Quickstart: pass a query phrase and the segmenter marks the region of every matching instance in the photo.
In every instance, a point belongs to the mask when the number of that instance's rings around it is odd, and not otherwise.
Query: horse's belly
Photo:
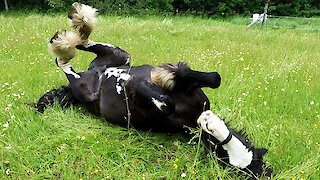
[[[127,112],[126,105],[124,99],[125,99],[122,87],[120,90],[121,85],[117,82],[115,78],[111,77],[112,78],[106,78],[103,82],[100,92],[99,104],[100,108],[100,114],[104,117],[105,117],[108,122],[122,126],[126,125],[126,120]]]

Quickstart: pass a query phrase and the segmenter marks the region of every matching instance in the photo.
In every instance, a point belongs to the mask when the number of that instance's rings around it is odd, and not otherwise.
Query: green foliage
[[[274,15],[278,15],[295,16],[308,16],[306,17],[315,16],[319,16],[320,14],[320,6],[319,1],[315,0],[300,0],[290,1],[276,0],[272,0],[270,4],[271,4],[269,12]]]
[[[78,2],[93,6],[98,9],[100,13],[117,14],[148,14],[171,13],[177,14],[177,13],[198,15],[205,16],[227,16],[242,15],[240,16],[249,15],[256,13],[262,13],[266,0],[79,0]],[[317,0],[297,0],[293,1],[271,0],[269,3],[269,14],[275,15],[294,16],[320,16],[320,5]],[[59,11],[64,12],[68,10],[70,6],[74,1],[72,0],[17,0],[13,1],[9,1],[9,5],[10,9],[30,9],[43,12],[50,11],[58,12]],[[1,4],[0,9],[4,9],[4,5]]]

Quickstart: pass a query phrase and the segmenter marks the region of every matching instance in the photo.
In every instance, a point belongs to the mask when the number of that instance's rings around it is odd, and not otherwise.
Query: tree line
[[[268,14],[283,16],[302,16],[307,17],[316,16],[320,16],[320,0],[80,0],[78,2],[93,6],[98,9],[100,13],[119,14],[157,14],[162,13],[185,14],[189,14],[203,16],[233,16],[237,15],[244,16],[250,15],[254,13],[262,13],[266,1],[269,3]],[[8,8],[9,11],[22,10],[41,12],[55,12],[59,11],[64,12],[68,10],[70,6],[74,1],[72,0],[3,0],[0,6],[0,10],[3,11]]]

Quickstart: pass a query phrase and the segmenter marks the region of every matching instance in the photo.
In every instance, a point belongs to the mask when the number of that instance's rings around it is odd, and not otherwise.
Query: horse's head
[[[224,141],[229,136],[230,132],[224,121],[222,120],[215,114],[210,110],[206,110],[208,111],[204,111],[199,117],[197,121],[197,122],[202,128],[205,131],[213,136],[220,142]]]
[[[234,166],[239,167],[243,169],[251,174],[255,177],[265,176],[267,177],[271,177],[272,169],[268,167],[266,167],[263,158],[268,150],[264,148],[255,148],[247,138],[245,134],[236,131],[228,128],[224,121],[210,110],[206,110],[199,117],[197,121],[203,130],[208,133],[208,135],[214,138],[207,137],[207,140],[210,140],[209,147],[214,146],[213,150],[214,150],[217,156],[227,163]],[[224,153],[225,150],[228,153]],[[223,147],[221,146],[226,145]],[[228,159],[228,161],[225,160]]]

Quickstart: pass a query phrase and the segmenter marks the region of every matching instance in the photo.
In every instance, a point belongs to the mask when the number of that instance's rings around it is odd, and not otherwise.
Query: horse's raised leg
[[[105,66],[108,67],[116,67],[125,65],[128,66],[130,65],[130,57],[129,53],[118,47],[110,44],[108,44],[96,42],[89,40],[88,44],[82,45],[77,45],[76,48],[80,50],[91,52],[96,54],[97,56],[91,63],[89,67],[89,69],[93,69],[93,68]]]
[[[89,69],[105,66],[108,67],[115,67],[125,65],[130,65],[130,57],[129,53],[118,47],[113,45],[104,43],[96,42],[89,40],[89,36],[93,30],[96,23],[96,9],[84,4],[77,3],[73,3],[70,11],[68,16],[71,22],[71,26],[75,29],[81,40],[76,47],[77,49],[94,53],[98,56],[90,63]]]
[[[167,64],[161,65],[153,69],[151,73],[151,80],[156,84],[168,90],[181,90],[186,91],[204,87],[217,88],[220,86],[221,79],[220,75],[216,72],[201,72],[190,69],[188,65],[184,63],[179,63],[176,65]]]
[[[58,30],[52,38],[49,45],[49,49],[56,57],[57,55],[56,62],[57,66],[61,68],[64,72],[70,84],[70,88],[71,88],[74,95],[80,102],[89,102],[93,101],[97,99],[99,95],[99,91],[102,83],[102,78],[103,74],[100,69],[97,69],[80,73],[75,72],[71,65],[70,60],[74,57],[75,53],[75,47],[81,39],[76,34],[71,32],[67,32],[64,30]]]
[[[199,117],[197,121],[199,125],[204,131],[201,138],[205,146],[205,151],[215,153],[222,163],[224,165],[232,166],[237,167],[248,173],[252,175],[252,179],[257,179],[257,177],[264,176],[271,177],[272,169],[265,166],[264,157],[268,150],[265,148],[255,148],[247,137],[242,131],[238,132],[228,127],[222,119],[211,111],[207,110],[202,113]]]

